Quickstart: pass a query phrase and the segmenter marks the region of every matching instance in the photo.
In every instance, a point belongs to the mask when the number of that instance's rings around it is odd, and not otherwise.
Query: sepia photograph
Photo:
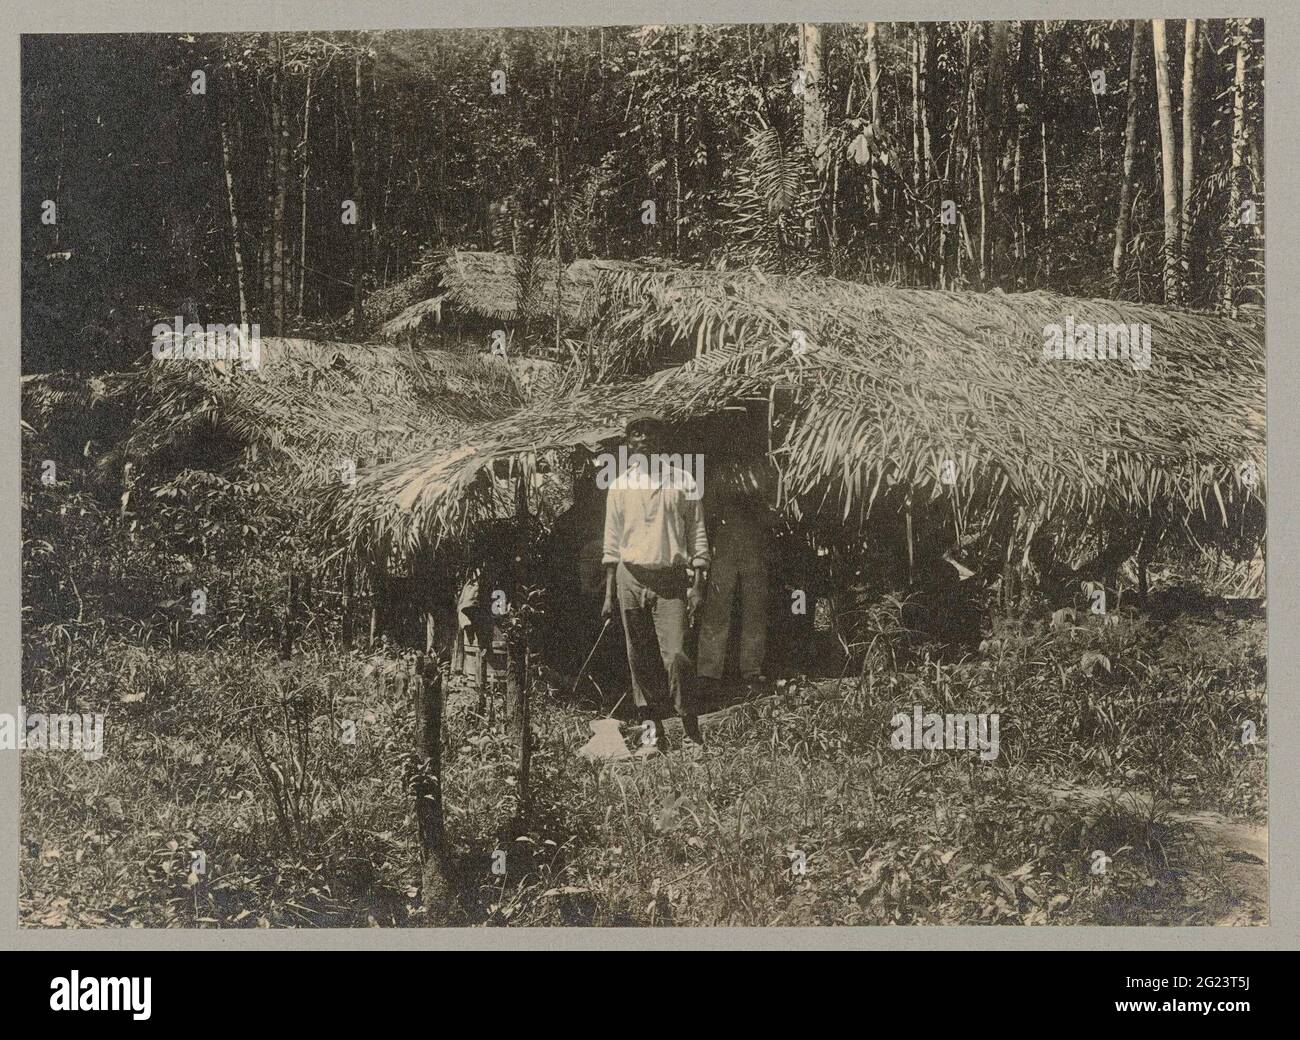
[[[21,53],[21,707],[0,715],[0,752],[19,755],[18,925],[21,930],[1062,926],[1256,928],[1269,925],[1264,134],[1265,18],[677,23],[481,28],[22,34]]]

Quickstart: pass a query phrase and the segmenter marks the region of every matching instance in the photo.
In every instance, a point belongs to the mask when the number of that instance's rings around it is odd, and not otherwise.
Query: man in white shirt
[[[685,650],[688,623],[704,600],[704,574],[710,559],[698,484],[687,471],[671,463],[661,452],[663,426],[657,416],[643,412],[629,419],[625,428],[628,465],[611,483],[607,496],[602,560],[607,574],[603,617],[611,617],[617,603],[625,634],[634,701],[645,727],[639,755],[646,757],[669,748],[661,719],[670,704],[682,718],[688,746],[699,743],[700,736],[694,701],[694,666]],[[688,567],[694,576],[687,582]]]

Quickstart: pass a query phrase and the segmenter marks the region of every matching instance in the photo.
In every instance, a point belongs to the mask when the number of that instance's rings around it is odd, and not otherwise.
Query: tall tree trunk
[[[873,146],[873,159],[871,170],[872,211],[877,217],[881,212],[881,206],[877,168],[874,155],[879,150],[879,143],[882,139],[880,121],[879,98],[879,72],[877,24],[869,21],[866,28],[867,44],[868,86]]]
[[[825,132],[825,109],[823,83],[823,57],[821,33],[820,27],[812,23],[802,23],[800,29],[801,57],[801,68],[804,74],[802,101],[802,124],[804,144],[810,154],[815,154]]]
[[[1133,192],[1133,173],[1138,142],[1138,119],[1142,72],[1142,59],[1146,21],[1139,19],[1132,22],[1132,33],[1126,103],[1125,145],[1119,203],[1112,259],[1112,292],[1118,293],[1123,277],[1124,256],[1126,252],[1130,226]]]
[[[226,186],[232,238],[241,325],[249,322],[248,304],[245,286],[245,278],[231,165],[228,128],[225,119],[220,118],[220,134],[224,177]]]
[[[274,198],[272,217],[272,299],[273,325],[276,336],[283,336],[285,329],[285,221],[287,206],[287,123],[284,110],[284,79],[282,68],[277,67],[272,82],[271,112],[273,160]],[[281,47],[277,44],[278,60],[282,66]]]
[[[928,183],[934,179],[934,164],[930,122],[931,100],[936,74],[934,35],[934,23],[922,23],[920,45],[920,112],[922,147],[924,159],[923,172],[923,182]]]
[[[920,189],[922,178],[923,156],[921,138],[921,60],[920,25],[913,25],[910,47],[911,102],[912,152],[912,184],[913,188],[912,209],[913,223],[919,235],[923,219],[920,210]]]
[[[1045,246],[1041,252],[1042,272],[1045,279],[1050,277],[1051,271],[1050,229],[1051,224],[1049,173],[1048,125],[1042,101],[1046,97],[1044,43],[1040,40],[1038,46],[1040,127],[1042,198],[1042,240]]]
[[[938,278],[938,266],[932,254],[933,230],[933,209],[922,205],[922,199],[928,202],[932,196],[931,189],[934,179],[934,162],[929,118],[931,93],[933,89],[934,65],[933,23],[922,23],[917,26],[916,56],[914,87],[914,110],[919,129],[919,151],[917,155],[917,166],[920,176],[916,183],[920,245],[930,284]]]
[[[554,331],[556,356],[560,356],[562,341],[563,290],[564,276],[562,231],[562,197],[561,140],[559,119],[561,82],[563,77],[563,49],[561,45],[560,31],[557,27],[556,34],[556,52],[553,70],[553,138],[554,160],[553,211],[553,252],[555,267],[556,292],[554,302]],[[680,178],[674,157],[674,171],[676,182],[676,195],[674,205],[674,235],[675,249],[679,248],[681,192]],[[675,133],[679,133],[680,123],[675,120]],[[675,142],[675,154],[681,142],[678,138]],[[563,37],[567,44],[567,29]],[[527,511],[525,498],[523,512]]]
[[[957,105],[955,103],[952,129],[949,135],[942,174],[940,197],[941,201],[953,198],[954,168],[957,179],[961,178],[961,167],[956,158],[962,147],[963,114],[966,110],[972,76],[970,35],[969,31],[965,34],[963,71]],[[947,242],[949,225],[940,220],[939,229],[939,258],[938,285],[940,289],[948,287],[948,251]],[[961,234],[954,225],[954,238],[956,246],[955,269],[960,273],[961,253]]]
[[[996,284],[998,273],[999,209],[997,199],[997,162],[1000,148],[1008,30],[1007,21],[989,22],[989,40],[990,52],[979,131],[980,233],[980,277],[985,285]]]
[[[1235,61],[1233,88],[1233,113],[1229,194],[1229,206],[1226,241],[1226,256],[1222,302],[1224,309],[1229,310],[1235,305],[1238,271],[1238,251],[1241,240],[1241,208],[1244,196],[1244,182],[1247,142],[1245,110],[1247,47],[1247,22],[1243,19],[1234,21]]]
[[[362,129],[362,59],[359,51],[355,56],[354,97],[354,115],[351,139],[352,175],[352,197],[357,209],[357,222],[354,226],[353,289],[353,314],[354,334],[360,334],[364,325],[363,314],[364,294],[363,279],[364,237],[365,215],[362,207],[360,158],[358,142]]]
[[[1182,196],[1181,217],[1182,223],[1180,247],[1181,253],[1182,298],[1189,300],[1194,298],[1191,289],[1193,266],[1191,254],[1192,244],[1192,200],[1195,184],[1196,87],[1198,24],[1197,19],[1186,19],[1185,24],[1185,43],[1183,85],[1182,126]]]
[[[681,59],[681,26],[673,26],[674,50],[674,88],[673,117],[673,164],[674,198],[673,215],[674,219],[673,238],[674,258],[681,259],[681,234],[684,221],[681,212],[683,195],[681,169],[681,154],[683,146],[683,139],[681,109],[682,100]],[[559,259],[557,242],[557,264]]]
[[[930,188],[926,196],[938,205],[932,205],[929,216],[930,228],[926,237],[934,244],[930,285],[941,286],[946,282],[944,227],[940,220],[936,227],[934,214],[948,196],[946,163],[951,153],[951,141],[946,139],[945,113],[946,109],[942,78],[939,74],[937,27],[931,23],[926,29],[925,89],[923,93],[923,132]],[[940,165],[939,154],[945,154],[944,169]]]
[[[312,90],[312,77],[308,70],[303,115],[303,134],[301,142],[302,157],[301,162],[300,240],[299,245],[297,294],[297,314],[300,319],[303,315],[307,274],[306,262],[307,252],[308,204],[308,190],[310,165],[309,146],[309,136]]]
[[[274,314],[273,293],[273,257],[275,193],[275,153],[276,129],[274,121],[275,109],[273,101],[270,110],[271,120],[269,124],[266,153],[264,186],[265,190],[265,205],[261,215],[261,227],[262,233],[258,246],[259,275],[260,279],[259,315],[268,327],[273,327]],[[271,93],[274,98],[275,86],[272,82]]]
[[[1008,115],[1008,122],[1014,126],[1014,144],[1012,152],[1012,178],[1013,188],[1008,209],[1013,229],[1017,271],[1022,275],[1028,255],[1028,225],[1022,193],[1023,185],[1023,159],[1024,113],[1030,109],[1026,99],[1034,96],[1035,72],[1034,63],[1036,43],[1035,22],[1025,21],[1022,25],[1016,68],[1012,76],[1011,94],[1015,102],[1013,111]],[[1041,96],[1037,102],[1041,106]]]
[[[1164,212],[1164,277],[1165,303],[1173,305],[1180,303],[1180,234],[1181,230],[1178,152],[1173,115],[1169,75],[1165,19],[1153,19],[1152,23],[1153,49],[1156,72],[1155,76],[1162,149],[1162,165]]]

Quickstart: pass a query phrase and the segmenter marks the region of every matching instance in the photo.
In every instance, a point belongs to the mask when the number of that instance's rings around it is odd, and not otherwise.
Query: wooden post
[[[521,825],[528,819],[530,805],[529,779],[531,752],[531,735],[528,674],[528,649],[530,614],[524,606],[525,591],[528,586],[528,557],[522,546],[524,527],[529,514],[527,493],[528,485],[521,472],[516,481],[516,515],[522,523],[515,535],[520,541],[517,546],[512,574],[516,614],[507,638],[506,706],[511,730],[518,742],[519,754],[517,779],[519,799],[518,820]]]
[[[1143,609],[1147,607],[1149,591],[1149,566],[1160,538],[1161,531],[1153,516],[1148,522],[1137,550],[1136,564],[1138,583],[1138,593]]]
[[[1002,609],[1005,616],[1011,616],[1016,599],[1017,590],[1016,586],[1017,570],[1014,560],[1016,543],[1014,538],[1015,528],[1007,537],[1007,545],[1004,557],[1002,592]]]
[[[475,623],[473,630],[477,646],[478,654],[476,661],[476,684],[479,695],[479,713],[483,714],[485,710],[489,710],[489,727],[493,721],[487,671],[488,663],[488,656],[492,648],[492,631],[490,626],[486,627],[481,624]]]
[[[387,605],[385,601],[385,616],[381,619],[380,604],[388,594],[387,581],[386,559],[379,559],[372,570],[371,583],[372,588],[371,603],[371,610],[369,634],[369,645],[373,647],[382,631],[386,617]]]
[[[280,656],[281,660],[289,660],[292,655],[295,632],[298,618],[299,594],[300,590],[298,577],[297,573],[290,573],[287,589],[285,617],[281,634]]]
[[[443,677],[436,661],[419,654],[417,658],[417,677],[413,684],[415,715],[415,749],[419,767],[414,789],[422,868],[422,901],[432,924],[446,924],[450,916],[453,892],[448,877],[448,859],[444,826],[441,783],[441,736]]]
[[[529,782],[531,751],[531,732],[527,664],[527,649],[521,633],[517,633],[507,644],[507,664],[506,687],[509,731],[518,743],[518,765],[517,780],[519,801],[518,818],[521,822],[527,819],[530,799]]]
[[[523,703],[526,696],[526,679],[524,674],[522,648],[516,644],[516,635],[512,633],[507,637],[506,650],[505,701],[505,713],[508,729],[512,736],[518,736],[522,715]]]
[[[125,527],[132,515],[131,496],[135,485],[134,466],[130,461],[123,465],[122,478],[122,484],[123,492],[120,498],[119,522]]]
[[[350,649],[353,641],[354,581],[354,571],[351,554],[345,554],[342,566],[342,629],[341,634],[344,650]]]
[[[315,584],[315,572],[309,569],[300,584],[297,599],[297,615],[300,620],[300,634],[303,639],[309,635],[311,626],[311,613],[309,607],[313,600]]]
[[[521,730],[520,753],[518,775],[520,820],[526,822],[531,813],[531,786],[530,782],[532,733],[531,724],[531,702],[529,684],[530,665],[531,661],[528,647],[526,642],[522,652],[523,662],[522,667]]]
[[[373,219],[370,213],[362,208],[362,173],[358,142],[361,136],[362,103],[362,58],[359,50],[355,59],[355,81],[353,119],[351,130],[351,156],[352,198],[358,210],[358,222],[353,229],[353,333],[359,337],[364,326],[363,310],[364,299],[363,271],[365,222]]]

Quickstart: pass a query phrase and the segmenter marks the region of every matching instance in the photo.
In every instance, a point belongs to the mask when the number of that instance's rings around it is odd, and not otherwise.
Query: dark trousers
[[[686,651],[688,616],[686,593],[688,584],[682,568],[653,569],[619,563],[616,572],[616,587],[620,614],[625,635],[634,702],[646,717],[659,718],[671,708],[683,717],[694,716],[694,666]]]

